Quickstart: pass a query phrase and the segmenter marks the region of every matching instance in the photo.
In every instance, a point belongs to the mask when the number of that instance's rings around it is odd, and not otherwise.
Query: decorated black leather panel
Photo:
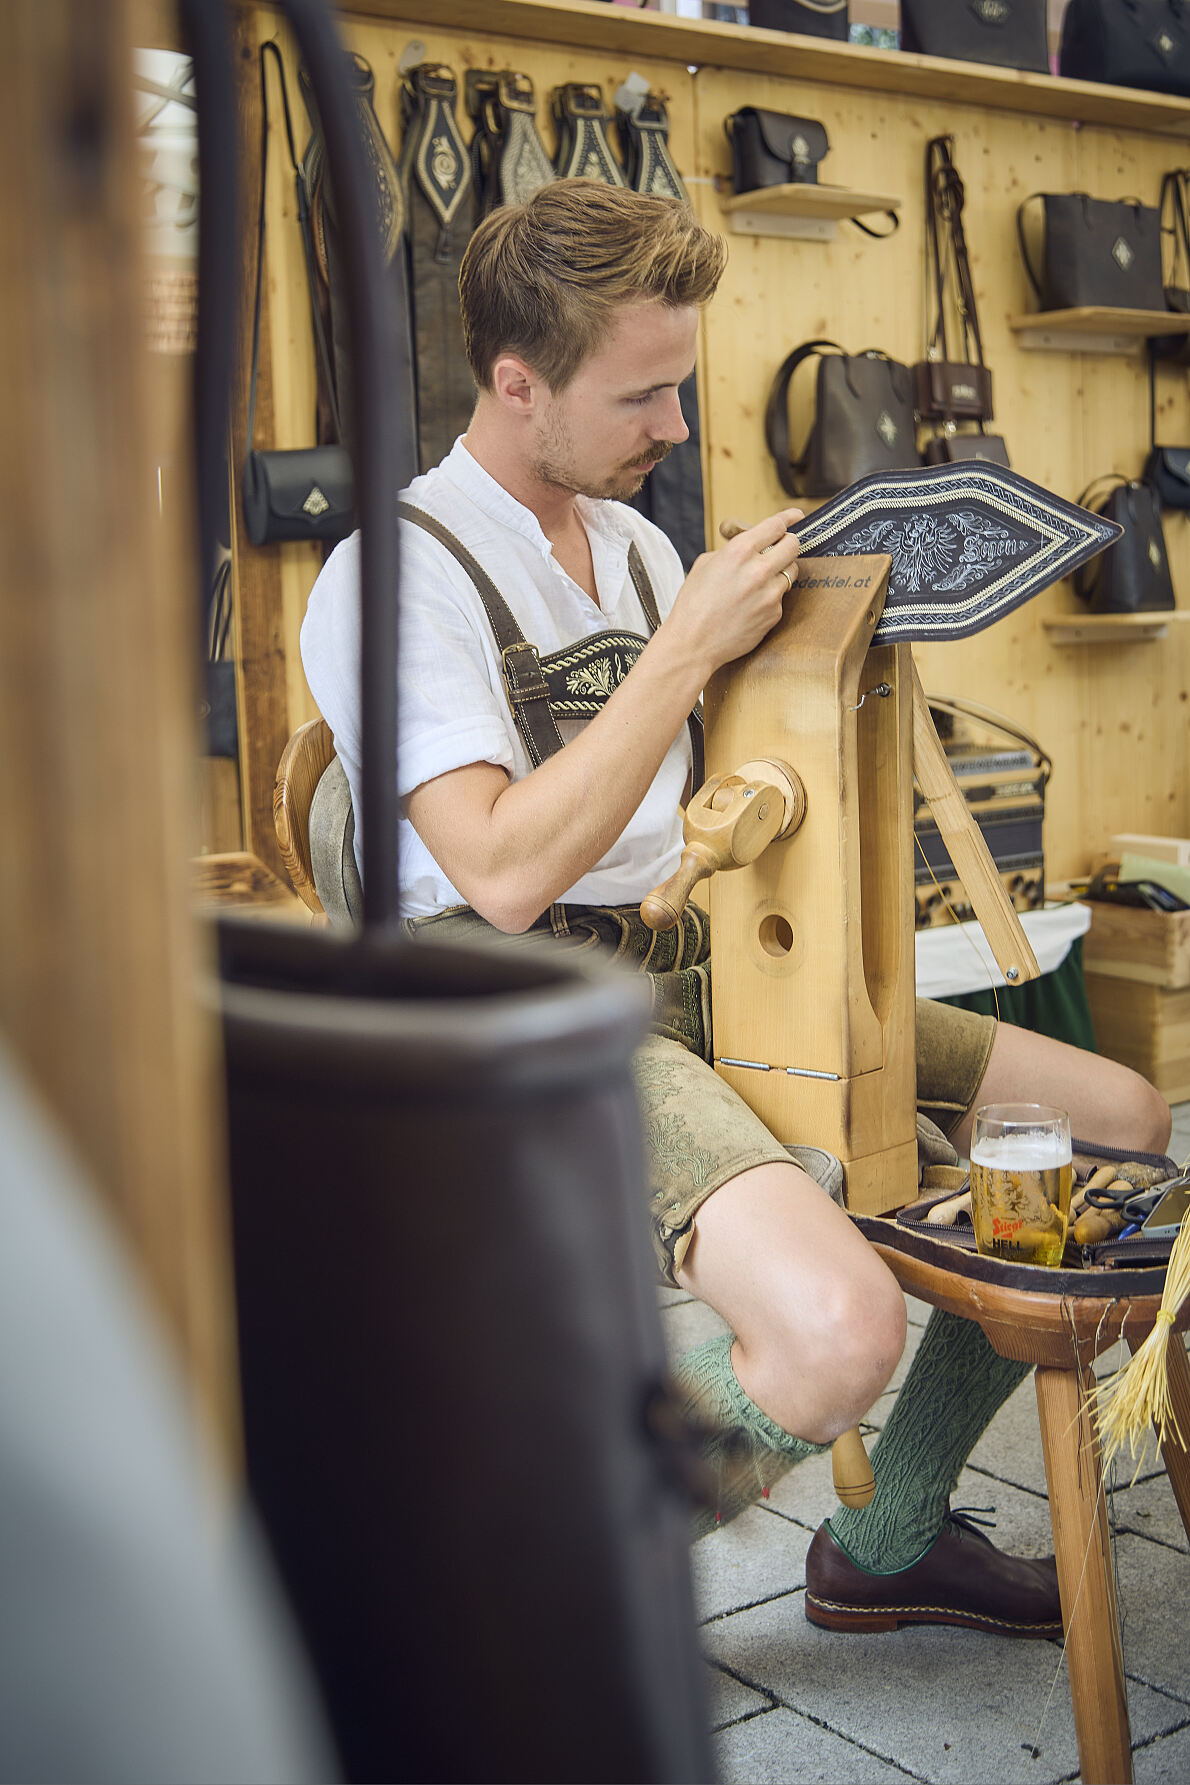
[[[879,643],[960,639],[982,630],[1096,555],[1121,535],[1120,526],[1049,492],[1007,468],[976,460],[866,476],[827,502],[796,529],[804,556],[889,553],[893,561],[885,607],[873,638]]]
[[[588,719],[599,711],[633,666],[648,642],[644,637],[628,631],[604,630],[539,659],[539,666],[548,690],[550,710],[556,719]]]

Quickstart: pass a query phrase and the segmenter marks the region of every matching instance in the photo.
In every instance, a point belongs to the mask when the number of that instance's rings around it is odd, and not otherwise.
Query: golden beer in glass
[[[1068,1113],[1040,1104],[988,1105],[976,1111],[971,1150],[972,1216],[978,1252],[1019,1263],[1056,1267],[1061,1263],[1068,1228],[1073,1172]]]

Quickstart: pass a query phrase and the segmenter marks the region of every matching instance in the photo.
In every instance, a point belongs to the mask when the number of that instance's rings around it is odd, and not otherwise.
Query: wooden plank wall
[[[724,228],[717,188],[731,169],[722,118],[744,103],[822,119],[833,144],[821,176],[832,184],[902,196],[903,227],[890,241],[875,242],[844,224],[831,244],[732,235],[729,270],[703,329],[702,418],[711,532],[727,516],[756,517],[785,501],[763,440],[763,409],[772,374],[786,352],[803,340],[823,334],[855,352],[871,344],[911,363],[924,351],[923,156],[928,137],[950,131],[967,196],[965,218],[988,358],[994,370],[997,420],[1018,470],[1071,499],[1101,472],[1139,473],[1147,447],[1147,391],[1142,359],[1020,351],[1006,323],[1033,306],[1014,237],[1016,207],[1031,192],[1084,190],[1105,198],[1135,195],[1155,204],[1163,171],[1187,158],[1184,144],[1169,136],[1055,120],[958,102],[851,89],[769,75],[598,52],[347,14],[344,36],[377,72],[377,113],[395,148],[399,144],[398,63],[413,41],[461,74],[468,66],[517,66],[535,79],[542,138],[552,147],[548,92],[563,79],[599,80],[608,98],[632,69],[667,95],[673,151],[704,222]],[[1076,875],[1115,830],[1190,833],[1190,622],[1149,643],[1061,646],[1049,641],[1040,620],[1079,605],[1064,583],[970,642],[920,650],[922,675],[929,690],[979,700],[1034,733],[1055,761],[1045,827],[1050,878]],[[305,598],[319,564],[311,548],[290,545],[254,552],[237,538],[241,648],[248,639],[242,721],[247,740],[245,846],[269,861],[274,855],[266,794],[286,734],[314,712],[301,675],[297,639]],[[270,163],[267,307],[260,441],[296,446],[313,439],[313,361],[291,180],[276,127]],[[1161,373],[1159,439],[1190,444],[1190,391],[1184,371]],[[1190,520],[1171,515],[1166,530],[1180,605],[1190,606]],[[274,9],[264,5],[244,15],[244,73],[255,91],[254,43],[280,31]],[[809,393],[794,387],[794,431],[809,421]],[[252,93],[247,95],[249,141],[255,140]],[[286,55],[296,101],[295,58]]]

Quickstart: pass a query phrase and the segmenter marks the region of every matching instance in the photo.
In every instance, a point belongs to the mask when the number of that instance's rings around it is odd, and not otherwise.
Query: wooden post
[[[126,1240],[178,1350],[208,1421],[229,1458],[236,1453],[238,1422],[215,1033],[195,1004],[201,950],[188,907],[185,871],[197,837],[197,590],[188,498],[160,519],[148,445],[162,421],[150,402],[144,342],[139,180],[130,116],[132,45],[125,3],[80,7],[69,0],[40,0],[8,14],[6,103],[0,110],[0,207],[8,239],[0,286],[7,378],[0,458],[6,587],[0,614],[0,1026]]]
[[[719,671],[706,689],[707,773],[727,773],[751,758],[775,758],[790,765],[805,786],[806,816],[796,832],[774,843],[752,865],[712,878],[709,893],[716,959],[730,966],[715,979],[715,1067],[780,1139],[813,1141],[839,1155],[844,1165],[848,1207],[875,1214],[913,1200],[917,1181],[915,1101],[912,821],[912,682],[908,645],[870,647],[884,601],[891,559],[881,556],[804,559],[782,621],[747,659]]]

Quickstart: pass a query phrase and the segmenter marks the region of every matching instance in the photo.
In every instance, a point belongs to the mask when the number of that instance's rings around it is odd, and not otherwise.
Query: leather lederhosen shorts
[[[553,906],[523,936],[553,936],[561,946],[597,950],[653,978],[652,1032],[634,1054],[633,1068],[644,1132],[655,1254],[663,1280],[672,1286],[692,1238],[698,1208],[720,1186],[754,1165],[790,1161],[788,1152],[711,1065],[711,972],[709,919],[696,907],[688,906],[678,929],[658,936],[644,926],[637,907]],[[996,1019],[919,998],[916,1008],[917,1099],[919,1111],[949,1135],[974,1103],[987,1066],[996,1027]],[[523,937],[502,935],[470,908],[461,907],[430,918],[408,920],[406,929],[470,941],[483,938],[514,947]]]

